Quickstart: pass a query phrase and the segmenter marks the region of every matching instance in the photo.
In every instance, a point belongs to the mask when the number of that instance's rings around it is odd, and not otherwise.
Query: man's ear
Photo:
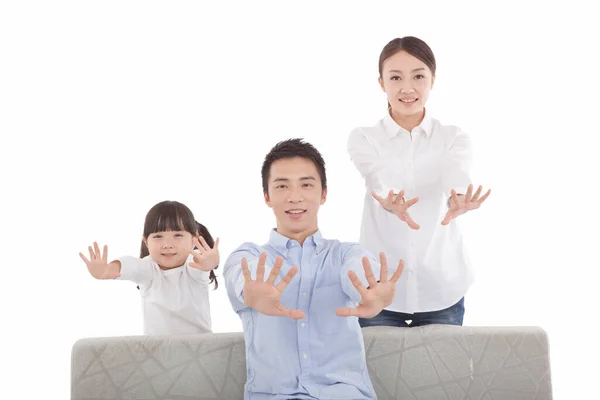
[[[322,191],[320,203],[320,205],[323,205],[325,203],[327,195],[327,187],[325,187]]]
[[[268,194],[268,192],[264,192],[263,195],[264,193],[264,199],[267,206],[272,207],[270,202],[270,198]]]

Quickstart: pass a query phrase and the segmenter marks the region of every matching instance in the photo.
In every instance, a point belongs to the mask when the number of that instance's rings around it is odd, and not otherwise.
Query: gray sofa
[[[547,335],[542,329],[534,327],[500,328],[429,325],[425,327],[405,328],[371,327],[363,329],[369,372],[379,399],[442,400],[543,400],[552,398]],[[81,339],[74,344],[72,354],[71,398],[75,400],[104,399],[156,399],[169,400],[214,399],[232,400],[243,399],[243,391],[246,375],[243,337],[241,333],[220,333],[192,336],[168,337],[148,336]]]

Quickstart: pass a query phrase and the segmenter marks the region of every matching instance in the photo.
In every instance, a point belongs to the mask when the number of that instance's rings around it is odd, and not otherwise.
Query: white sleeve
[[[361,175],[372,187],[374,191],[379,191],[381,184],[377,178],[376,173],[383,169],[386,165],[384,161],[379,155],[374,147],[360,128],[352,131],[350,134],[347,144],[347,148],[350,158]]]
[[[149,284],[152,280],[154,267],[150,258],[141,259],[133,256],[125,256],[117,259],[121,264],[120,277],[116,279],[133,281],[139,285]]]
[[[450,147],[443,156],[442,181],[444,194],[449,197],[453,188],[459,194],[464,194],[471,183],[470,172],[472,161],[472,149],[471,140],[469,136],[460,130]]]
[[[210,281],[210,272],[205,271],[189,266],[190,262],[193,262],[193,256],[190,255],[186,261],[185,265],[188,275],[195,281],[199,283],[204,283],[208,284]]]

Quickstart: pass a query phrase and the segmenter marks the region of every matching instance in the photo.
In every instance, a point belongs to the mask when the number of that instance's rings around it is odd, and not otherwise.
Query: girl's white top
[[[129,256],[118,258],[121,264],[121,276],[117,279],[133,281],[139,285],[142,299],[144,330],[144,335],[176,335],[208,333],[212,332],[209,297],[209,273],[189,266],[189,262],[194,260],[190,255],[184,265],[170,270],[162,270],[155,261],[148,256],[142,259]]]

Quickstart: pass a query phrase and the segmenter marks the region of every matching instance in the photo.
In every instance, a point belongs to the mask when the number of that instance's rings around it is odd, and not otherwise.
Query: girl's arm
[[[101,252],[98,243],[94,242],[94,246],[88,246],[90,257],[89,261],[81,252],[79,255],[86,264],[88,270],[93,277],[97,279],[117,279],[130,280],[140,284],[148,283],[152,278],[152,262],[148,259],[141,259],[129,256],[122,257],[109,263],[107,262],[108,256],[108,250],[106,244]]]

